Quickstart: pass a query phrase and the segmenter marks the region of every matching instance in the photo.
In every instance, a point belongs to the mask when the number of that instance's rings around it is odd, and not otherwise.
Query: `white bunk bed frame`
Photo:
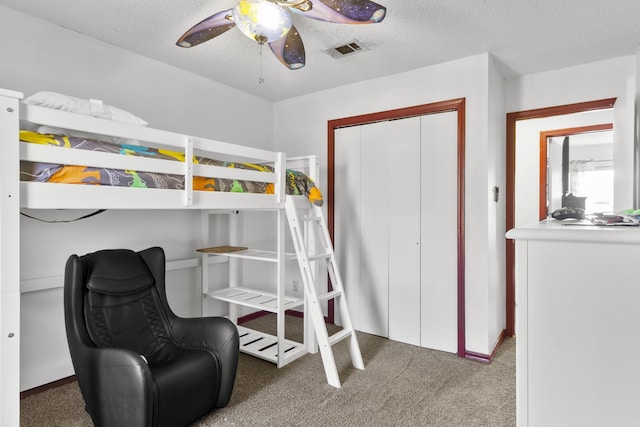
[[[285,197],[284,184],[285,154],[139,126],[132,125],[35,106],[22,104],[20,108],[20,118],[25,121],[55,127],[137,140],[145,146],[168,149],[185,153],[185,162],[76,150],[61,150],[56,147],[34,144],[20,144],[20,159],[27,160],[111,168],[141,170],[185,176],[185,188],[181,191],[172,190],[80,185],[66,185],[53,189],[50,183],[21,182],[21,206],[34,209],[54,209],[58,208],[75,209],[101,208],[108,209],[223,209],[227,208],[246,209],[282,209]],[[204,191],[193,191],[193,176],[213,177],[274,183],[275,190],[273,195]],[[230,157],[253,163],[269,163],[274,165],[274,173],[196,164],[192,161],[194,152],[206,157],[223,160]]]
[[[205,212],[233,209],[277,210],[284,219],[285,201],[289,210],[291,206],[312,208],[305,196],[285,196],[286,155],[281,152],[276,152],[80,115],[21,103],[23,95],[18,92],[0,89],[0,231],[0,422],[2,426],[19,425],[20,262],[19,258],[20,232],[20,208],[41,209],[195,209]],[[19,182],[19,160],[64,164],[71,164],[118,169],[129,169],[181,175],[185,176],[185,190],[165,189],[154,189],[28,182]],[[79,150],[67,150],[36,144],[19,143],[20,121],[66,129],[137,140],[145,146],[183,152],[186,160],[182,162]],[[274,183],[274,194],[231,193],[193,190],[193,176],[211,177]],[[273,173],[195,164],[192,160],[194,154],[215,159],[271,164],[274,169]],[[277,257],[284,261],[284,220],[279,220],[277,250]],[[318,174],[315,157],[295,159],[296,170],[306,162],[311,173]],[[350,334],[355,345],[358,360],[353,363],[362,370],[363,366],[355,335],[349,321]],[[327,370],[328,381],[339,388],[340,384],[335,371],[331,380]],[[284,290],[277,289],[278,300],[284,302]],[[305,344],[305,352],[315,352],[313,344]],[[283,320],[278,320],[278,330],[283,329]],[[202,266],[209,263],[203,256]],[[230,315],[235,318],[235,310],[231,309]]]

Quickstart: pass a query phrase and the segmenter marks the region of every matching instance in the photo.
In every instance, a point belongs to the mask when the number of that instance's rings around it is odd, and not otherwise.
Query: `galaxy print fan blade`
[[[292,26],[287,35],[284,37],[268,44],[271,50],[281,63],[291,70],[302,68],[305,64],[306,59],[304,46],[301,38],[295,26]]]
[[[232,9],[219,12],[205,19],[188,30],[180,37],[176,44],[181,47],[192,47],[207,41],[222,34],[235,26],[235,22],[231,19]]]
[[[316,0],[307,2],[311,7],[307,9],[302,7],[291,7],[291,11],[313,19],[329,22],[347,24],[365,24],[378,23],[382,21],[386,15],[386,8],[374,2],[366,0]]]

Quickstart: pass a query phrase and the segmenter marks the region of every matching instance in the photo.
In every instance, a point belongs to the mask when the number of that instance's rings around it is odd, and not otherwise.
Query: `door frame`
[[[548,138],[564,136],[571,136],[608,130],[613,130],[613,123],[604,123],[595,125],[540,131],[540,135],[539,139],[540,143],[540,172],[539,219],[542,220],[546,219],[548,215],[547,202],[547,170]]]
[[[542,118],[613,108],[617,98],[608,98],[599,100],[514,112],[506,114],[506,231],[513,229],[515,225],[515,178],[516,172],[515,168],[516,150],[516,125],[518,121],[523,120]],[[505,239],[506,251],[506,335],[515,336],[515,244],[513,240]]]
[[[335,130],[341,128],[426,115],[453,111],[457,112],[457,239],[457,329],[458,337],[457,356],[464,357],[483,359],[483,355],[472,353],[466,351],[465,304],[465,206],[465,175],[465,148],[466,98],[459,98],[449,100],[397,109],[341,118],[328,121],[327,139],[328,177],[327,193],[328,207],[328,227],[332,242],[334,238],[334,205],[335,183]],[[334,315],[334,305],[331,299],[328,308],[328,319],[333,323]]]

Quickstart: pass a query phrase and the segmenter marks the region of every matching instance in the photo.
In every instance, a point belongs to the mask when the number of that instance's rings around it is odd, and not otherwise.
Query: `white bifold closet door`
[[[457,225],[456,220],[457,198],[457,114],[452,112],[376,123],[335,130],[335,188],[334,199],[336,252],[349,302],[350,312],[356,329],[406,343],[451,352],[457,351]]]
[[[421,346],[453,353],[457,352],[458,278],[457,237],[458,236],[457,219],[457,173],[457,112],[446,112],[421,117],[421,172],[421,279],[422,283],[421,304]]]

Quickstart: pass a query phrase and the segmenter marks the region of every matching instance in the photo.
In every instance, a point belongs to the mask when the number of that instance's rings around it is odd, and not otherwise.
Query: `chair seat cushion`
[[[159,367],[151,368],[156,394],[157,403],[155,406],[157,410],[156,418],[158,426],[183,426],[195,421],[192,414],[205,414],[213,409],[216,400],[220,373],[217,359],[214,354],[206,350],[195,349],[186,351],[182,357],[171,363]]]

